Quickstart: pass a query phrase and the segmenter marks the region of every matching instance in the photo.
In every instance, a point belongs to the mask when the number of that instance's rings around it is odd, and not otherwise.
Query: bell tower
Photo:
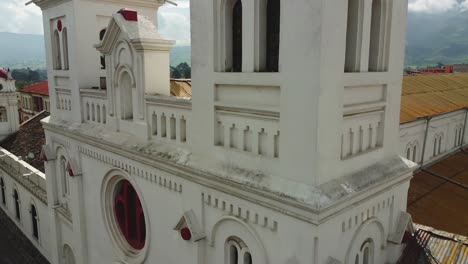
[[[79,123],[83,121],[84,111],[80,101],[80,90],[93,90],[105,93],[107,86],[106,74],[108,70],[104,59],[93,46],[102,40],[106,32],[106,28],[114,13],[124,8],[132,9],[149,18],[156,24],[158,8],[164,3],[163,1],[143,0],[134,1],[126,0],[98,0],[94,1],[78,0],[67,1],[35,0],[33,2],[41,8],[43,12],[44,35],[46,44],[46,56],[48,68],[50,98],[51,102],[51,115],[61,119]]]
[[[19,129],[19,122],[18,105],[17,94],[15,85],[15,81],[12,77],[10,71],[0,68],[0,140],[2,140]]]

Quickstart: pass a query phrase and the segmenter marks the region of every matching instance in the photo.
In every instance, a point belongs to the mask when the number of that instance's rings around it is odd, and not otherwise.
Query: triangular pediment
[[[136,11],[127,11],[136,13],[134,18],[131,13],[129,17],[121,11],[113,15],[109,23],[105,34],[101,42],[94,47],[102,53],[107,54],[111,53],[111,52],[121,36],[130,43],[138,50],[161,49],[169,49],[173,46],[175,42],[170,40],[166,40],[159,34],[155,25],[150,19],[144,16],[137,14]]]

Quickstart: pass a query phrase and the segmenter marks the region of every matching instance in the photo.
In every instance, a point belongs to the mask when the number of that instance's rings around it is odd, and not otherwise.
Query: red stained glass
[[[144,214],[138,195],[132,185],[126,179],[117,185],[116,195],[114,199],[114,211],[120,230],[128,243],[135,249],[140,250],[145,246],[146,236],[146,230]]]

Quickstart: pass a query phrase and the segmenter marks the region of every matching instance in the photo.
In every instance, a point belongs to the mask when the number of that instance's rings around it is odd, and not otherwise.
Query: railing
[[[191,114],[191,106],[192,108],[191,100],[183,98],[168,97],[162,96],[146,96],[146,103],[150,133],[150,138],[157,140],[165,140],[165,141],[184,144],[190,141],[190,135],[188,134]]]
[[[105,124],[107,123],[107,95],[106,90],[88,89],[80,89],[81,100],[83,113],[82,112],[83,121],[86,122]]]
[[[382,110],[372,112],[349,115],[344,117],[342,136],[341,156],[343,160],[381,147],[383,142],[383,125],[384,111]]]
[[[72,110],[71,91],[67,89],[57,88],[56,91],[57,109],[59,110],[70,111]]]
[[[218,107],[216,112],[215,145],[223,147],[229,150],[236,150],[260,156],[274,158],[279,158],[279,142],[280,138],[279,123],[279,114],[274,112],[259,111],[257,110],[237,109],[224,107]]]

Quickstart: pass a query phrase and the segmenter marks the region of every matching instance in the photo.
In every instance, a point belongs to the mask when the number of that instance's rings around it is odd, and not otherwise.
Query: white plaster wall
[[[31,194],[31,192],[25,188],[4,170],[0,169],[0,177],[4,181],[6,193],[6,207],[0,201],[0,207],[10,218],[46,259],[50,260],[51,255],[50,248],[50,236],[49,231],[51,227],[49,224],[47,204],[43,203],[40,199]],[[31,204],[35,205],[39,221],[38,220],[39,239],[36,239],[33,235],[33,230],[31,214],[30,212]],[[13,194],[16,188],[21,202],[20,203],[21,221],[16,220],[15,205]]]
[[[456,151],[467,143],[467,129],[464,130],[465,134],[461,145],[455,144],[456,134],[456,129],[465,126],[466,110],[459,110],[456,111],[436,116],[429,121],[429,126],[426,139],[425,140],[426,135],[427,119],[418,120],[406,123],[400,125],[400,155],[407,158],[407,147],[416,142],[418,143],[417,148],[417,153],[415,162],[421,164],[422,154],[424,141],[426,140],[426,143],[424,157],[424,163],[432,163]],[[437,153],[434,157],[434,140],[436,135],[443,135],[441,145],[441,153]],[[411,160],[413,155],[413,149],[411,152]]]

